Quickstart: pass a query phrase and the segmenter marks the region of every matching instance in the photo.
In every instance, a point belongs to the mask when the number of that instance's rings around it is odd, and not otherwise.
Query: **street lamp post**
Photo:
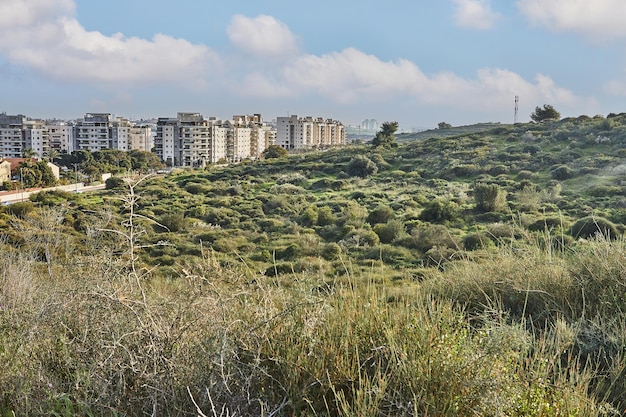
[[[24,168],[20,167],[20,180],[21,196],[21,200],[23,203],[24,199],[24,190],[23,173],[23,169]]]
[[[76,163],[72,165],[74,165],[75,177],[75,193],[78,193],[78,180],[77,169],[77,165]]]

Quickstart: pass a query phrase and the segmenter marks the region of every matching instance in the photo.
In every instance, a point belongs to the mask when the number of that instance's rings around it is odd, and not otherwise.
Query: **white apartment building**
[[[23,127],[27,120],[26,116],[22,115],[8,115],[5,113],[0,113],[0,157],[9,158],[20,158],[23,154],[24,145],[23,136]]]
[[[48,128],[45,122],[40,120],[26,120],[23,126],[23,148],[32,150],[37,158],[45,156],[50,148],[49,141],[49,135]]]
[[[48,121],[30,119],[23,115],[7,115],[3,112],[0,116],[0,156],[15,158],[22,157],[25,150],[31,149],[39,157],[44,157],[50,149],[65,153],[71,153],[74,149],[74,127],[65,123],[56,121]]]
[[[149,151],[151,150],[151,128],[148,126],[135,126],[128,119],[115,117],[109,113],[87,113],[82,121],[78,122],[74,130],[76,150],[87,150],[94,152],[109,149],[128,151],[135,149]]]
[[[180,165],[180,157],[178,153],[180,149],[179,140],[180,142],[180,131],[178,127],[178,118],[159,118],[157,124],[155,139],[155,150],[157,155],[161,160],[169,165],[175,166]]]
[[[153,147],[152,128],[146,124],[141,126],[134,126],[130,128],[128,135],[128,144],[129,150],[138,150],[147,152],[151,151]]]
[[[75,128],[75,150],[87,150],[94,152],[111,148],[111,130],[113,126],[113,119],[111,113],[87,113],[82,121],[78,123]]]
[[[276,131],[276,144],[288,150],[321,147],[327,147],[343,145],[346,143],[346,135],[345,126],[340,122],[335,120],[329,119],[306,117],[299,118],[296,114],[288,117],[278,117]]]
[[[109,149],[114,149],[118,150],[127,151],[131,150],[130,147],[130,133],[132,128],[132,124],[127,119],[121,118],[113,119],[112,124],[110,131],[110,142]]]
[[[178,113],[177,118],[159,118],[157,124],[157,130],[154,143],[156,154],[166,163],[176,166],[203,166],[209,163],[216,163],[221,161],[236,162],[249,158],[257,158],[267,146],[267,138],[272,136],[267,134],[271,129],[264,124],[260,113],[252,116],[234,116],[232,120],[219,120],[213,117],[206,119],[199,113]]]
[[[206,163],[216,163],[226,161],[228,160],[228,154],[227,147],[229,139],[229,131],[228,127],[223,126],[221,121],[215,120],[211,120],[211,139],[209,145],[209,150],[206,154],[206,157],[203,162]]]
[[[50,123],[47,124],[50,148],[62,153],[72,153],[74,150],[74,127],[64,123]]]

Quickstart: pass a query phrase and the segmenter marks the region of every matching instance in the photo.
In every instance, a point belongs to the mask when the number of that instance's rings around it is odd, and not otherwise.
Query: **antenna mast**
[[[518,113],[519,107],[518,109],[519,103],[519,97],[517,94],[515,97],[515,105],[514,122],[515,124],[518,123]]]

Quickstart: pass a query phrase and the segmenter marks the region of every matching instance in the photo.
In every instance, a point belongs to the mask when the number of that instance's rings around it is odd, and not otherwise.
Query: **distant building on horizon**
[[[321,147],[328,147],[346,145],[346,128],[341,122],[330,119],[306,117],[299,117],[295,114],[288,117],[278,117],[276,131],[276,144],[288,150],[292,150]]]
[[[379,130],[379,124],[377,120],[375,119],[365,119],[361,124],[361,129],[375,131]]]

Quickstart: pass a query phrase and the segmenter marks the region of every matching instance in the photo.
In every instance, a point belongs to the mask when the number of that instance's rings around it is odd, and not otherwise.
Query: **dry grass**
[[[554,253],[537,245],[503,248],[487,256],[455,262],[443,270],[432,269],[421,284],[389,288],[375,273],[368,277],[349,273],[337,281],[323,283],[318,273],[293,274],[288,281],[243,270],[224,268],[210,251],[200,263],[173,266],[177,279],[157,278],[139,264],[136,255],[142,245],[135,241],[120,257],[93,241],[84,245],[98,250],[83,256],[39,258],[25,255],[5,242],[0,251],[0,415],[84,415],[338,416],[579,415],[619,415],[626,407],[622,395],[626,388],[623,351],[626,323],[623,313],[625,265],[624,243],[600,240],[578,245],[575,253]]]

